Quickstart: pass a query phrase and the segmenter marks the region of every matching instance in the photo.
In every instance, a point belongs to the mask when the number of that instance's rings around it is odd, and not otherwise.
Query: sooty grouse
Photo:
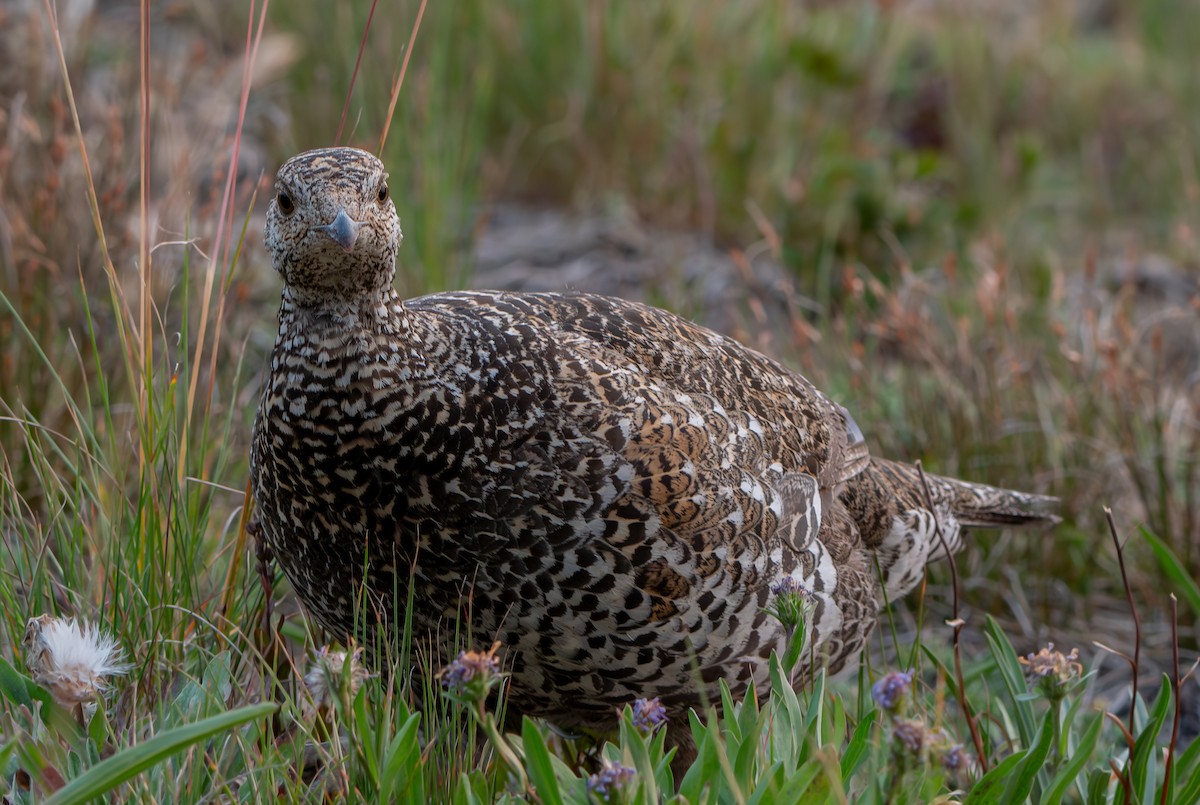
[[[510,710],[549,718],[564,727],[612,723],[618,707],[637,697],[659,696],[677,722],[687,707],[716,697],[720,678],[740,694],[750,680],[765,686],[769,652],[784,647],[785,629],[766,612],[773,586],[791,578],[810,590],[814,607],[805,664],[839,667],[863,648],[882,600],[907,593],[941,550],[914,466],[871,457],[850,414],[796,373],[739,343],[655,308],[584,294],[444,293],[403,301],[392,286],[401,229],[381,161],[362,150],[334,148],[302,153],[281,166],[269,208],[265,240],[284,283],[278,336],[255,427],[251,470],[264,536],[312,616],[335,635],[350,637],[365,599],[370,625],[395,623],[411,594],[413,630],[446,649],[459,623],[479,642],[503,641],[511,670]],[[964,526],[1024,523],[1048,517],[1033,510],[1044,498],[929,475],[936,513],[950,549],[959,548]]]

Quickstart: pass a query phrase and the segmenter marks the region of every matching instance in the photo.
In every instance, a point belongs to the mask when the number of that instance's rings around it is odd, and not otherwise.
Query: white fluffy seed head
[[[333,698],[342,687],[342,680],[347,677],[351,699],[357,692],[368,675],[361,661],[363,650],[360,646],[351,652],[332,650],[327,646],[318,650],[304,678],[305,683],[312,697],[315,709],[319,711],[328,709],[333,704]],[[350,664],[347,672],[346,663]]]
[[[126,674],[131,667],[123,661],[123,653],[116,639],[89,622],[43,615],[29,620],[23,642],[27,650],[26,663],[35,682],[45,688],[62,704],[72,705],[96,700],[107,687],[109,677]]]

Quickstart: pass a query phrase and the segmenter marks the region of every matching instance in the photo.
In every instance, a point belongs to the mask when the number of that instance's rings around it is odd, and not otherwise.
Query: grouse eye
[[[386,182],[381,182],[377,191],[377,202],[381,204],[385,203],[388,199],[389,194],[389,190]]]
[[[295,206],[290,196],[284,191],[279,191],[276,201],[280,210],[285,216],[290,215],[295,211]]]

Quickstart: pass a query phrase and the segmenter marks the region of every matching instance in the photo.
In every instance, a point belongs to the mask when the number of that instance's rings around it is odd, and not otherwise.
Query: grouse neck
[[[282,294],[280,313],[280,336],[284,335],[285,329],[295,332],[302,329],[365,331],[376,333],[403,334],[407,329],[407,313],[402,299],[392,286],[373,293],[347,298],[313,298],[286,285]]]

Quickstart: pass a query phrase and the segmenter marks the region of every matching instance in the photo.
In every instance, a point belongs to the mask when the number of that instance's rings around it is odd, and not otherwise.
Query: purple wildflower
[[[791,595],[798,595],[806,599],[810,594],[810,590],[799,580],[793,577],[789,576],[775,583],[770,586],[770,591],[774,596]]]
[[[941,763],[944,769],[949,772],[958,772],[964,770],[969,762],[969,758],[961,744],[955,744],[945,751],[941,759]]]
[[[919,721],[898,720],[893,729],[893,738],[913,754],[920,754],[925,741],[925,726]]]
[[[769,589],[774,598],[767,611],[775,616],[790,631],[802,626],[813,605],[811,592],[799,579],[789,576],[771,585]]]
[[[912,683],[913,677],[913,672],[892,671],[876,682],[872,689],[872,696],[875,702],[881,709],[894,712],[899,708]]]
[[[495,654],[501,643],[495,642],[488,651],[464,651],[439,673],[443,689],[454,696],[479,701],[485,697],[493,682],[499,678],[500,663]]]
[[[650,735],[661,726],[667,722],[668,716],[665,708],[658,697],[649,699],[641,698],[635,700],[632,706],[632,726],[644,735]]]
[[[634,769],[619,764],[605,761],[602,769],[589,777],[586,784],[587,790],[605,802],[609,801],[613,794],[618,792],[631,781],[635,773]]]

